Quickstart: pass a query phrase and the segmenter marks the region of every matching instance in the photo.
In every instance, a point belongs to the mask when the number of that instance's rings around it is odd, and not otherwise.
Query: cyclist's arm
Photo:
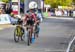
[[[33,18],[36,23],[37,19],[35,15],[36,14],[32,14]]]
[[[24,21],[26,22],[29,16],[27,13],[24,18],[25,18]]]
[[[26,25],[27,18],[26,15],[25,15],[22,20],[23,20],[23,24]]]
[[[36,25],[37,21],[36,15],[34,13],[32,14],[34,21],[34,27]]]

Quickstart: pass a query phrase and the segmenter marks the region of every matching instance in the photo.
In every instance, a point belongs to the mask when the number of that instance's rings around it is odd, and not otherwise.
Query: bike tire
[[[21,28],[18,26],[17,26],[14,32],[14,40],[15,42],[19,42],[19,38],[21,33]]]
[[[75,52],[75,43],[72,43],[71,47],[70,48],[69,52]]]
[[[75,36],[70,42],[69,44],[66,52],[75,52]]]
[[[27,45],[30,46],[30,32],[28,32],[27,35]]]

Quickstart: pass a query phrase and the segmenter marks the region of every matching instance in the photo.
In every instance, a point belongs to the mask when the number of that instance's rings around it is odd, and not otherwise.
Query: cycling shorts
[[[26,25],[30,25],[33,26],[34,24],[34,20],[27,20],[27,21]]]

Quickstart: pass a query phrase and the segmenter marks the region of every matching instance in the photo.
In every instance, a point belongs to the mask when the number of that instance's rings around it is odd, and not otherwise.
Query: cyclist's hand
[[[36,26],[36,23],[33,25]]]
[[[41,20],[37,20],[37,23],[41,22],[39,21]]]

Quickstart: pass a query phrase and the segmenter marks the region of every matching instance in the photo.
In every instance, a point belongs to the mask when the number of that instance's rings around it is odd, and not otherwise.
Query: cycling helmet
[[[37,8],[37,3],[34,1],[33,1],[29,3],[29,9],[32,9]]]

